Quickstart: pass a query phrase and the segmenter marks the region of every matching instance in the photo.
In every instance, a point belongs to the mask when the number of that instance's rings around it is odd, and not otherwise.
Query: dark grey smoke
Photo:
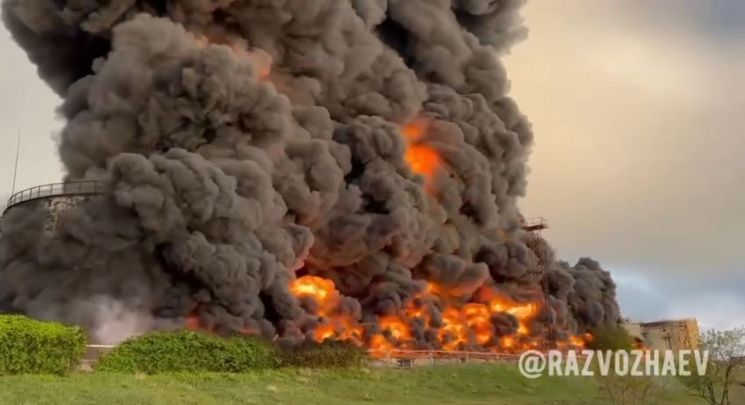
[[[110,193],[64,213],[55,234],[44,233],[41,209],[32,204],[11,209],[5,217],[0,276],[0,299],[29,314],[100,328],[110,318],[120,319],[125,331],[178,326],[188,314],[197,313],[205,328],[226,331],[256,331],[294,341],[310,335],[318,321],[311,303],[297,301],[287,286],[298,276],[312,274],[333,280],[343,297],[336,310],[375,329],[376,315],[396,314],[416,298],[430,280],[461,302],[473,300],[486,288],[496,288],[517,300],[540,299],[540,279],[534,272],[551,248],[537,250],[522,229],[517,200],[526,193],[527,161],[533,137],[530,125],[509,96],[509,81],[497,55],[526,34],[518,13],[522,0],[228,0],[115,0],[104,2],[61,0],[4,0],[3,21],[38,68],[40,76],[65,100],[58,112],[67,120],[59,149],[68,180],[93,179],[109,182]],[[585,259],[572,269],[548,257],[554,317],[561,334],[619,319],[613,282],[594,262]],[[407,143],[400,128],[420,117],[430,122],[422,142],[436,151],[443,163],[429,185],[405,161]],[[436,331],[424,326],[415,329],[420,346],[436,346]],[[508,316],[492,320],[499,335],[515,332],[515,319]],[[437,313],[442,309],[434,302],[414,302]],[[119,312],[139,314],[133,324]],[[536,321],[545,322],[548,310]]]

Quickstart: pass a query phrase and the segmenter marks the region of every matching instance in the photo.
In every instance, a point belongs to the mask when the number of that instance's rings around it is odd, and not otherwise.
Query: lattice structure
[[[545,218],[541,217],[534,217],[536,218],[525,219],[523,224],[523,228],[525,231],[537,233],[539,236],[541,231],[549,228],[548,222]]]
[[[542,239],[542,231],[549,228],[547,220],[541,217],[537,217],[523,220],[522,228],[531,234],[527,242],[528,246],[535,252],[538,258],[538,262],[535,271],[536,277],[540,279],[543,292],[543,306],[548,309],[548,333],[546,341],[543,342],[544,350],[550,350],[555,348],[554,323],[553,314],[550,308],[550,297],[548,277],[546,271],[546,260],[548,253],[545,249],[545,243]]]

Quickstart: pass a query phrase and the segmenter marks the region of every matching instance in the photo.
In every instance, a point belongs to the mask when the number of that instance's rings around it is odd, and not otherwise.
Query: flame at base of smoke
[[[420,349],[429,348],[449,350],[478,350],[511,353],[537,348],[545,343],[545,337],[531,331],[531,325],[541,311],[541,302],[516,302],[488,288],[479,297],[485,302],[470,302],[458,306],[445,297],[438,295],[442,288],[430,283],[426,289],[411,300],[399,314],[379,315],[374,321],[363,323],[358,319],[353,319],[348,315],[335,313],[341,297],[331,280],[316,276],[304,276],[292,282],[290,289],[300,300],[310,300],[315,306],[315,313],[320,319],[320,323],[312,332],[312,339],[318,342],[328,340],[342,340],[365,346],[377,353],[398,349]],[[566,341],[550,342],[563,347],[582,348],[592,338],[588,333],[582,336],[571,336]],[[502,317],[516,321],[516,327],[509,333],[499,334],[493,322]],[[428,335],[435,338],[427,340],[415,335]],[[432,312],[440,312],[439,320],[435,321],[437,314]]]

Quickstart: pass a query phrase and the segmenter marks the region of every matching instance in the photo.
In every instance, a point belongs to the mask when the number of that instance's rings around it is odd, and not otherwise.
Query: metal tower
[[[550,306],[550,297],[548,276],[546,270],[547,265],[546,261],[548,254],[545,248],[546,245],[542,237],[542,231],[549,228],[547,220],[541,217],[537,217],[523,220],[522,229],[530,233],[529,239],[527,241],[528,246],[533,250],[538,258],[538,262],[535,271],[536,276],[540,278],[543,292],[543,300],[544,307],[548,312],[548,327],[546,339],[543,343],[544,350],[550,350],[555,348],[554,324],[553,313]]]

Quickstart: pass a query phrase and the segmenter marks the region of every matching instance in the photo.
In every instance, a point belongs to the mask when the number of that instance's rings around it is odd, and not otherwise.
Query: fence
[[[520,357],[519,354],[485,352],[463,351],[423,350],[400,350],[379,351],[369,351],[371,363],[378,366],[411,367],[426,365],[446,364],[455,363],[467,363],[476,362],[480,363],[489,362],[504,362],[517,363]]]
[[[16,205],[33,200],[57,196],[74,195],[83,195],[98,194],[102,193],[106,190],[107,186],[106,182],[96,181],[79,181],[77,182],[56,183],[37,186],[21,191],[12,195],[9,199],[6,208],[6,210]]]

